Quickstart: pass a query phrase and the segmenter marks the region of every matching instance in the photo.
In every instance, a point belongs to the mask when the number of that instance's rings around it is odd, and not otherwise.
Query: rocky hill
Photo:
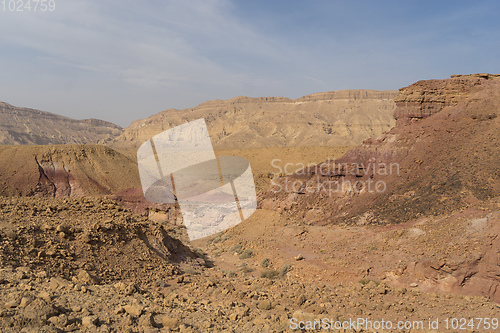
[[[99,145],[55,145],[31,146],[0,146],[0,195],[5,196],[71,197],[96,196],[108,195],[123,190],[140,187],[138,172],[136,163],[128,157],[117,152],[110,148]]]
[[[341,212],[344,220],[366,213],[373,217],[373,222],[384,224],[404,222],[423,215],[444,213],[464,207],[471,203],[486,200],[500,195],[500,174],[497,163],[500,158],[500,108],[500,76],[483,74],[482,75],[454,76],[450,79],[421,81],[402,89],[396,99],[397,106],[395,114],[398,124],[390,131],[380,136],[371,138],[336,161],[328,161],[286,178],[290,181],[313,179],[344,183],[344,188],[329,193],[334,200],[325,200],[323,204],[330,202],[334,205],[325,212],[331,221]],[[307,191],[296,187],[295,193],[305,194],[300,198],[317,197],[314,192],[309,196]],[[351,207],[346,212],[340,198],[344,198]],[[357,189],[347,186],[356,182],[360,185]],[[374,188],[377,181],[379,185],[378,191]],[[281,195],[291,195],[281,190]],[[374,186],[369,189],[369,182]]]
[[[380,134],[394,126],[393,114],[395,106],[393,99],[398,92],[392,91],[354,90],[343,90],[309,95],[294,100],[281,97],[264,97],[260,98],[238,97],[232,99],[208,101],[194,108],[180,110],[170,109],[145,119],[133,122],[115,141],[116,146],[138,146],[144,141],[165,130],[183,123],[201,118],[205,118],[215,149],[261,148],[267,147],[323,146],[357,145],[369,137]]]
[[[16,145],[35,144],[39,145],[52,144],[80,144],[104,142],[106,140],[116,137],[122,132],[122,128],[109,122],[95,119],[76,120],[47,112],[26,108],[20,108],[0,101],[0,144],[7,145]]]
[[[500,281],[498,277],[498,219],[500,212],[500,170],[497,165],[500,158],[500,75],[477,74],[473,75],[456,75],[449,79],[421,81],[402,89],[396,98],[397,108],[395,112],[397,124],[390,132],[368,140],[339,159],[301,170],[295,174],[275,179],[270,189],[262,194],[261,207],[279,210],[295,219],[314,224],[369,225],[394,225],[393,229],[401,229],[398,237],[401,241],[392,243],[386,239],[383,248],[390,253],[397,251],[402,257],[406,247],[410,256],[421,252],[421,257],[408,259],[407,273],[427,282],[427,290],[450,290],[485,295],[500,301]]]
[[[500,77],[495,75],[484,75],[454,76],[450,79],[421,81],[402,89],[395,99],[397,106],[395,114],[398,124],[390,131],[377,137],[370,138],[338,160],[325,162],[284,179],[302,181],[314,178],[354,184],[358,180],[359,190],[345,186],[343,190],[331,191],[331,197],[346,197],[353,207],[347,215],[342,209],[342,216],[352,216],[369,211],[376,223],[390,223],[403,222],[424,214],[437,214],[466,206],[470,201],[484,200],[500,195],[500,176],[497,162],[500,158],[500,121],[498,117],[500,100]],[[302,194],[301,198],[316,197],[315,193],[308,195],[306,188],[297,188],[290,192]],[[380,181],[380,191],[362,187],[370,182],[374,184]],[[335,217],[340,208],[328,211],[328,216]],[[280,191],[280,196],[291,195],[286,191]],[[337,199],[335,205],[343,206]]]

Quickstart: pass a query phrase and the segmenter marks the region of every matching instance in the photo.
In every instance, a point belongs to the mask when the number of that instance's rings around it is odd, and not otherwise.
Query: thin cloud
[[[499,70],[495,55],[499,48],[492,40],[500,38],[498,24],[485,18],[492,17],[496,4],[486,3],[471,11],[467,3],[451,6],[443,5],[429,10],[410,4],[394,3],[386,7],[366,1],[362,7],[350,3],[314,2],[248,3],[225,0],[161,1],[142,2],[127,0],[117,1],[74,0],[57,3],[56,12],[47,13],[2,13],[0,28],[9,32],[0,35],[2,74],[5,80],[0,82],[1,99],[14,104],[39,108],[77,118],[98,117],[124,124],[171,107],[191,107],[208,99],[229,98],[239,95],[260,96],[277,95],[294,98],[319,91],[356,88],[396,89],[415,80],[431,77],[445,77],[455,73]],[[467,27],[466,33],[460,32],[461,27]],[[490,52],[483,52],[486,43]]]

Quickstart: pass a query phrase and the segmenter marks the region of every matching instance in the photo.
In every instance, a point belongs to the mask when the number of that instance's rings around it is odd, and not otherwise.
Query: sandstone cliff
[[[41,144],[79,144],[103,142],[119,135],[122,131],[121,127],[105,121],[94,119],[77,120],[50,113],[32,109],[16,107],[6,103],[0,102],[0,144],[8,145]]]
[[[481,85],[484,80],[498,78],[500,75],[484,74],[475,74],[471,75],[453,75],[451,80],[428,80],[420,81],[409,86],[401,89],[395,100],[397,107],[394,117],[401,122],[407,122],[416,119],[424,118],[441,111],[444,107],[457,105],[460,101],[465,101],[468,95],[474,87]]]
[[[308,146],[324,146],[357,145],[370,136],[378,135],[390,129],[394,124],[393,112],[395,107],[393,99],[396,95],[396,91],[352,90],[345,90],[308,95],[294,100],[281,97],[264,97],[258,98],[238,97],[223,101],[219,100],[208,101],[194,108],[181,110],[170,109],[145,119],[133,122],[115,142],[116,146],[138,146],[144,141],[167,129],[195,119],[205,118],[214,146],[219,149]]]

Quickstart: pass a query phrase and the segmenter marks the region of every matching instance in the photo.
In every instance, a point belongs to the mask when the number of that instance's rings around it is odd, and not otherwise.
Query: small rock
[[[51,301],[51,298],[48,292],[44,291],[43,291],[39,293],[38,298],[42,299],[48,303],[52,302]]]
[[[93,316],[88,316],[83,318],[82,321],[82,325],[85,327],[89,328],[95,326],[98,322],[98,317],[95,315],[91,315]]]
[[[144,328],[145,327],[154,327],[155,325],[155,321],[154,323],[153,317],[151,313],[147,312],[148,313],[145,313],[139,318],[138,323],[139,326]]]
[[[229,291],[230,292],[231,292],[235,291],[235,287],[234,286],[231,282],[229,282],[225,285],[225,289]]]
[[[297,300],[297,305],[301,306],[302,305],[306,302],[306,299],[305,294],[304,296],[303,294],[299,296]]]
[[[42,278],[42,279],[47,277],[48,275],[49,274],[45,271],[41,271],[36,273],[36,277],[41,278]]]
[[[195,259],[195,262],[199,265],[205,267],[206,267],[206,261],[202,258],[199,258]]]
[[[380,283],[382,284],[378,284],[380,285],[376,287],[376,292],[378,292],[380,294],[386,294],[387,292],[387,287],[384,283]]]
[[[70,230],[68,226],[64,224],[61,224],[56,227],[56,231],[59,232],[69,233],[69,229]]]
[[[302,310],[297,310],[292,314],[292,318],[294,318],[298,321],[302,321],[304,322],[309,321],[313,321],[315,320],[315,316],[313,313],[309,313],[301,311]]]
[[[169,329],[174,330],[178,329],[181,323],[181,321],[177,318],[173,318],[168,316],[164,316],[163,315],[162,320],[163,327]]]
[[[121,282],[118,282],[113,285],[116,291],[120,292],[125,291],[125,290],[127,286],[125,283]]]
[[[91,275],[90,273],[85,270],[80,270],[77,276],[77,282],[82,283],[80,284],[94,285],[99,283],[99,279],[95,276]]]
[[[53,279],[52,278],[49,284],[49,289],[54,290],[56,290],[59,286],[59,284]]]
[[[109,325],[105,324],[103,324],[99,326],[99,333],[107,333],[112,332],[112,331]]]
[[[134,320],[130,315],[126,314],[120,319],[120,324],[125,328],[130,327],[136,324]],[[133,332],[130,330],[122,330],[125,332]]]
[[[300,254],[297,256],[293,258],[297,261],[304,260],[305,259],[303,255],[301,254]]]
[[[24,272],[22,273],[28,274],[32,271],[31,270],[28,266],[19,266],[21,267],[17,267],[16,270],[17,271]]]
[[[55,316],[59,314],[59,310],[57,309],[51,304],[47,302],[41,298],[37,298],[28,304],[23,312],[25,317],[32,320],[38,320],[41,318],[48,321],[48,318]]]
[[[79,305],[75,305],[71,307],[72,312],[78,312],[82,311],[82,307]]]
[[[241,318],[248,316],[250,312],[250,308],[249,308],[245,306],[241,308],[240,307],[240,311],[238,311],[238,316]]]
[[[381,308],[384,310],[389,310],[391,306],[391,304],[389,303],[386,303],[382,304]]]
[[[271,307],[271,302],[269,300],[265,300],[261,302],[260,302],[258,306],[259,309],[262,310],[270,310],[272,306]]]
[[[20,302],[19,307],[22,308],[26,307],[32,300],[31,298],[26,297],[22,297]]]
[[[416,283],[410,283],[410,285],[409,286],[413,288],[418,287],[418,284]]]
[[[65,314],[61,314],[58,316],[54,316],[49,318],[48,320],[54,325],[60,327],[65,327],[68,323],[68,319],[66,315]]]
[[[138,291],[137,286],[133,283],[132,283],[128,285],[125,290],[125,294],[127,295],[131,295],[137,292]]]
[[[85,243],[91,243],[92,239],[92,237],[89,232],[85,232],[81,237],[81,241]]]
[[[142,314],[143,310],[143,308],[141,305],[137,304],[130,304],[132,305],[127,305],[123,307],[126,312],[132,316],[138,317]]]
[[[53,278],[50,280],[49,287],[50,289],[55,290],[70,286],[71,282],[60,277],[55,277],[57,278]]]
[[[4,307],[8,309],[17,307],[18,306],[18,302],[16,300],[12,300],[7,302],[4,304]]]
[[[116,314],[120,314],[125,312],[125,310],[122,306],[118,306],[115,310],[114,313]]]
[[[40,229],[43,231],[49,231],[54,229],[54,227],[46,223],[42,225]]]
[[[193,328],[189,327],[184,324],[181,324],[179,327],[179,332],[182,333],[194,333],[194,332]]]

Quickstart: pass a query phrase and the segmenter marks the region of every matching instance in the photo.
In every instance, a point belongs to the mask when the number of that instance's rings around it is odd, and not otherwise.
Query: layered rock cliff
[[[380,134],[394,126],[393,112],[395,108],[393,99],[396,95],[396,91],[352,90],[345,90],[308,95],[294,100],[281,97],[264,97],[258,98],[238,97],[223,101],[221,100],[208,101],[194,108],[181,110],[167,110],[143,120],[134,121],[114,143],[118,146],[131,146],[136,147],[146,140],[163,131],[186,122],[205,117],[214,147],[220,149],[276,147],[356,145],[371,136]]]
[[[499,75],[489,74],[474,74],[470,75],[455,75],[451,76],[451,80],[425,80],[417,82],[407,87],[400,89],[399,93],[394,100],[397,106],[394,116],[399,122],[407,122],[413,119],[419,119],[427,117],[440,111],[445,107],[457,105],[460,102],[466,100],[468,95],[475,87],[479,86],[486,80],[491,80],[499,77]]]

